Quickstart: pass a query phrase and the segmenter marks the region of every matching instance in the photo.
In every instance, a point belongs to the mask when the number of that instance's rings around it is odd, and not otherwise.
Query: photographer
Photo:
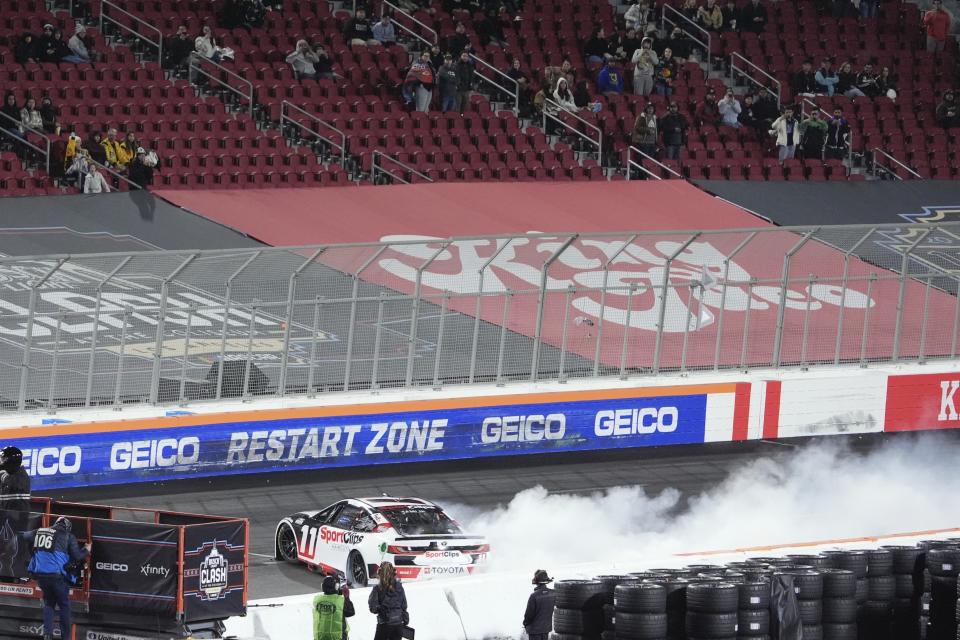
[[[29,511],[30,505],[31,482],[28,474],[22,465],[23,454],[19,448],[9,445],[0,451],[0,510]]]
[[[72,637],[70,593],[70,586],[74,581],[73,577],[67,570],[68,563],[84,561],[89,554],[89,545],[83,548],[79,547],[76,537],[71,533],[72,525],[68,518],[59,516],[52,527],[46,527],[26,532],[20,534],[21,538],[32,546],[32,557],[27,569],[38,582],[43,595],[43,640],[53,640],[54,634],[53,618],[55,609],[59,606],[60,630],[60,637],[65,638]]]
[[[409,615],[407,611],[407,602],[402,584],[396,577],[396,571],[393,565],[387,561],[380,565],[378,573],[378,582],[371,591],[368,601],[370,612],[377,615],[377,625],[374,640],[401,640],[404,626],[409,623]]]
[[[341,586],[335,576],[326,576],[322,582],[322,595],[315,596],[313,602],[313,616],[314,640],[348,640],[348,634],[349,628],[345,619],[355,615],[355,608],[349,597],[349,588]]]

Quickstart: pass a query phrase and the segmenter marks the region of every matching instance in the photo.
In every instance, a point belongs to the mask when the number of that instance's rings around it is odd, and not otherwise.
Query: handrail
[[[345,166],[346,162],[347,150],[346,136],[344,132],[338,128],[326,122],[315,115],[288,101],[284,100],[281,104],[281,116],[280,120],[282,129],[284,121],[288,121],[292,124],[316,136],[336,148],[340,150],[340,160],[341,166]],[[318,124],[331,129],[339,135],[342,141],[338,143],[310,128],[285,113],[287,108],[292,109],[302,114]]]
[[[434,180],[428,176],[420,172],[409,165],[378,150],[374,150],[372,159],[371,178],[376,181],[378,171],[387,175],[405,184],[410,184],[409,181],[378,165],[377,159],[380,157],[385,158],[404,168],[408,171],[419,176],[432,183]]]
[[[652,162],[669,173],[676,178],[683,179],[682,175],[638,148],[631,145],[628,148],[627,165],[628,163],[627,180],[631,180],[630,175],[629,166],[635,166],[643,171],[659,180],[663,179],[647,169],[640,164],[632,160],[631,154],[635,152],[644,158]]]
[[[661,18],[661,24],[669,23],[672,27],[678,27],[681,23],[676,22],[673,18],[668,18],[668,10],[690,25],[699,32],[705,36],[705,41],[697,38],[693,33],[681,27],[681,31],[705,49],[708,69],[712,69],[712,58],[711,54],[712,36],[708,31],[679,11],[665,2],[662,9]]]
[[[225,87],[239,96],[248,100],[249,104],[248,110],[252,117],[255,105],[254,96],[254,87],[253,83],[245,78],[208,58],[191,55],[189,60],[188,71],[193,71],[194,69]],[[249,94],[245,94],[237,88],[230,85],[229,83],[201,68],[201,63],[207,63],[213,66],[219,70],[236,79],[249,87]],[[187,77],[194,77],[191,72]]]
[[[149,22],[122,8],[110,0],[101,0],[101,8],[99,16],[99,29],[102,34],[103,32],[104,19],[129,32],[137,38],[157,48],[158,52],[158,62],[163,64],[163,33],[159,28]],[[157,41],[155,42],[132,28],[107,15],[106,16],[105,7],[110,7],[131,18],[140,24],[157,33]]]
[[[426,44],[431,46],[439,42],[439,37],[436,31],[401,8],[388,0],[382,0],[381,9],[381,17],[385,12],[384,7],[389,6],[393,11],[393,15],[401,14],[430,33],[433,37],[432,41],[427,39],[409,27],[400,23],[391,17],[391,22],[402,29],[420,40]]]
[[[555,121],[585,140],[597,146],[598,160],[601,164],[603,159],[602,152],[602,141],[603,137],[602,130],[597,126],[590,123],[576,114],[561,107],[558,103],[547,97],[546,102],[542,111],[543,119],[543,130],[546,131],[546,121],[548,117]],[[551,105],[561,112],[571,115],[577,120],[598,133],[598,139],[594,140],[563,120],[555,114],[549,113],[547,107]]]
[[[513,83],[514,87],[513,93],[493,80],[484,76],[478,69],[476,75],[482,79],[513,98],[514,104],[513,110],[515,114],[519,113],[519,81],[513,78],[489,63],[474,54],[470,53],[470,58],[476,63],[482,64],[485,67],[493,71],[500,76]]]
[[[877,152],[914,176],[918,179],[923,180],[923,176],[887,152],[878,147],[874,147],[871,152],[872,165],[874,169],[874,176],[878,167],[892,175],[900,181],[904,179],[888,167],[877,164]]]
[[[734,51],[730,56],[730,74],[731,80],[735,81],[736,79],[734,74],[738,72],[747,79],[767,92],[776,98],[778,110],[780,108],[782,97],[782,83],[775,77],[739,53]],[[777,87],[775,91],[749,74],[746,69],[738,67],[737,63],[738,59],[742,61],[751,68],[755,70],[770,80]]]
[[[0,112],[0,116],[11,122],[15,123],[17,129],[21,132],[22,136],[18,136],[8,129],[0,127],[0,131],[6,134],[20,142],[36,150],[37,152],[45,155],[45,169],[48,174],[50,173],[51,155],[51,149],[52,143],[50,138],[42,132],[22,124],[22,122],[11,117],[4,113]],[[46,151],[31,142],[25,137],[28,132],[37,135],[46,141]]]
[[[115,177],[120,179],[139,190],[145,189],[145,187],[133,181],[111,168],[95,160],[91,157],[88,161]],[[81,183],[81,193],[83,189],[83,185]]]
[[[819,105],[808,98],[804,97],[800,103],[800,110],[801,120],[805,115],[804,107],[808,105],[815,108],[830,119],[834,118],[832,114],[822,109]],[[855,134],[852,127],[848,127],[848,160],[851,169],[853,165],[853,155]]]

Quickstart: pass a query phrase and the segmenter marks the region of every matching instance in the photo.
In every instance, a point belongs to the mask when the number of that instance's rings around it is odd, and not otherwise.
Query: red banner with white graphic
[[[889,376],[888,382],[884,430],[890,432],[911,431],[960,428],[960,372],[916,375]]]

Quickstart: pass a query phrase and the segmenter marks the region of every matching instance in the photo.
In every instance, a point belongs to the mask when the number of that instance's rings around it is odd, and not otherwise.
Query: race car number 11
[[[301,535],[299,545],[299,550],[302,555],[312,557],[316,554],[317,545],[319,540],[318,528],[307,525],[303,525],[301,529]]]

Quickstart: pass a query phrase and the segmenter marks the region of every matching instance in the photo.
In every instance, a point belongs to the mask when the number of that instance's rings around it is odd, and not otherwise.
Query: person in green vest
[[[322,582],[322,593],[315,596],[313,602],[313,614],[314,640],[348,640],[348,626],[345,618],[355,616],[355,608],[349,597],[349,589],[345,586],[340,588],[339,581],[333,576],[326,576]]]

